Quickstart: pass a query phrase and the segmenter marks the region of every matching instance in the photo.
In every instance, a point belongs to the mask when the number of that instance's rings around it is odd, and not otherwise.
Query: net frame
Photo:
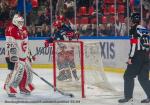
[[[86,96],[86,92],[85,94],[88,85],[91,86],[89,85],[93,86],[92,85],[105,90],[112,91],[117,91],[113,87],[109,82],[106,75],[105,74],[103,66],[103,64],[101,56],[101,49],[97,46],[99,46],[99,41],[85,42],[83,43],[82,41],[55,41],[53,45],[53,67],[54,73],[53,71],[54,81],[54,85],[56,88],[56,85],[57,85],[58,88],[60,84],[57,84],[56,84],[56,81],[58,82],[56,78],[57,73],[57,67],[56,60],[58,56],[57,55],[58,52],[55,52],[59,50],[58,44],[61,43],[65,45],[70,46],[75,45],[73,46],[78,46],[80,56],[79,58],[80,62],[77,65],[79,64],[81,66],[77,69],[80,70],[80,77],[81,81],[79,81],[81,85],[80,87],[81,89],[81,94],[82,98],[85,98]],[[88,76],[90,73],[90,76],[92,72],[93,77],[90,78],[90,82]],[[88,56],[90,57],[85,56],[88,54],[92,54],[93,56]],[[95,54],[99,54],[98,55],[96,58]],[[92,48],[94,50],[88,50]],[[89,63],[88,61],[92,62],[94,63]],[[90,71],[93,70],[94,70],[94,72]],[[67,87],[67,91],[69,91],[68,89]],[[62,88],[63,89],[66,87]],[[92,57],[92,59],[90,58]],[[75,44],[72,44],[73,43]],[[89,65],[90,64],[92,65]],[[61,86],[60,87],[61,89]]]

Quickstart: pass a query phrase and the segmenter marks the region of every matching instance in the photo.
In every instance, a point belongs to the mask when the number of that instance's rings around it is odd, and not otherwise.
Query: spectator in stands
[[[4,28],[0,27],[0,37],[4,37]]]
[[[150,1],[148,0],[143,0],[143,5],[146,10],[150,11]]]
[[[108,24],[100,24],[99,27],[99,36],[108,36],[107,29],[106,25]]]
[[[126,32],[126,24],[125,23],[121,23],[118,19],[118,17],[117,17],[115,26],[116,30],[116,35],[119,36],[124,36]]]
[[[28,28],[29,33],[31,37],[35,37],[36,32],[36,28],[35,25],[32,25],[32,26]]]
[[[84,36],[92,36],[93,35],[92,24],[80,24],[78,27],[81,35]]]
[[[115,34],[115,28],[113,24],[107,24],[106,30],[107,36],[114,36]]]
[[[42,37],[42,32],[41,27],[37,27],[37,30],[35,34],[36,37]]]
[[[93,21],[91,20],[96,18],[97,9],[96,11],[96,4],[97,6],[96,2],[97,4],[96,0],[94,0],[90,3],[90,7],[88,8],[93,8],[94,10],[95,11],[91,10],[94,12],[89,11],[89,21],[91,22]],[[98,3],[98,20],[100,20],[100,19],[103,15],[102,10],[103,0],[100,0]],[[95,24],[96,24],[96,23],[95,22]]]
[[[50,35],[50,29],[48,25],[44,24],[42,24],[42,37],[46,37]]]
[[[147,23],[147,28],[150,32],[150,18],[149,21]]]
[[[84,35],[92,36],[93,35],[92,24],[88,24],[87,27],[86,32],[88,32]]]
[[[39,17],[39,24],[37,24],[41,26],[44,22],[45,24],[45,17],[44,13],[41,13]]]
[[[74,18],[74,1],[70,0],[67,0],[64,4],[64,9],[65,7],[64,12],[65,17],[69,19],[69,20],[73,18]]]
[[[47,24],[45,28],[46,37],[51,36],[51,30],[49,26]]]
[[[89,8],[90,0],[76,0],[77,2],[77,6],[79,7],[84,6],[88,8]]]
[[[45,21],[47,25],[50,25],[51,16],[50,13],[50,8],[48,7],[45,8],[45,14],[44,12],[45,17]]]

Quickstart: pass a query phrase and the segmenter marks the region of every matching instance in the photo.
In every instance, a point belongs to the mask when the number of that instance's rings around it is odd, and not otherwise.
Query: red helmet
[[[59,15],[58,17],[57,15],[57,20],[63,22],[65,21],[65,19],[63,15]]]
[[[55,21],[53,24],[54,27],[56,28],[60,28],[61,26],[61,22],[59,21]]]

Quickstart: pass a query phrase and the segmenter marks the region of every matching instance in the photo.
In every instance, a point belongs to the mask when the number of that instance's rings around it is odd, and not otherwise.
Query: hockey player
[[[53,43],[53,41],[58,40],[65,40],[66,38],[64,31],[60,28],[62,28],[60,21],[56,21],[53,23],[54,31],[52,35],[49,39],[45,40],[44,45],[45,43],[45,47],[48,47],[50,43],[51,45]]]
[[[119,100],[119,103],[124,103],[129,101],[132,100],[133,96],[134,83],[134,79],[137,75],[138,76],[138,80],[143,89],[146,94],[147,98],[141,101],[141,103],[149,103],[150,101],[150,89],[149,72],[149,53],[148,55],[149,47],[149,36],[146,34],[148,34],[145,30],[147,29],[142,25],[140,25],[140,19],[141,21],[140,14],[138,13],[133,13],[131,19],[133,23],[133,25],[130,30],[131,39],[130,40],[131,47],[129,55],[127,68],[124,74],[124,98]]]
[[[61,22],[62,28],[62,29],[65,33],[69,40],[76,39],[78,40],[79,38],[79,32],[75,31],[74,26],[70,21],[70,20],[65,19],[63,15],[59,15],[58,17],[57,15],[57,20]]]
[[[17,92],[17,87],[19,86],[21,92],[30,93],[34,88],[34,86],[32,84],[32,77],[31,66],[29,60],[27,59],[28,55],[28,33],[26,27],[24,27],[24,21],[23,17],[17,14],[13,17],[12,23],[6,30],[6,52],[7,57],[6,61],[11,61],[7,63],[11,65],[8,67],[12,70],[10,74],[12,75],[10,77],[9,75],[6,81],[7,81],[5,85],[5,89],[9,97],[14,97]]]
[[[59,71],[59,75],[57,77],[58,80],[61,81],[69,79],[72,79],[70,70],[67,59],[66,58],[66,46],[64,44],[60,44],[59,46],[59,50],[60,50],[57,55],[58,55],[57,62],[58,67]]]
[[[65,16],[59,15],[61,16],[57,16],[57,18],[55,22],[53,23],[54,31],[52,35],[49,39],[45,40],[44,45],[45,43],[45,47],[46,47],[50,46],[48,45],[54,42],[52,41],[59,40],[71,40],[76,38],[77,40],[79,37],[79,33],[78,32],[74,32],[76,31],[72,28],[73,26],[70,22],[66,23],[65,21],[66,21],[64,17]]]

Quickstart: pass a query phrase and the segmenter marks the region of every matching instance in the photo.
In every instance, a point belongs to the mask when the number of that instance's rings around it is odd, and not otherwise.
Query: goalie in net
[[[102,89],[110,91],[115,90],[108,81],[106,76],[104,70],[102,62],[100,45],[99,42],[88,43],[86,42],[83,43],[82,41],[55,41],[54,43],[53,56],[54,82],[54,86],[64,91],[71,91],[69,92],[77,91],[82,93],[82,97],[85,97],[85,92],[87,88],[85,87],[98,87]],[[64,64],[65,70],[59,68],[62,67],[58,64]],[[71,72],[68,72],[68,71],[71,67]],[[65,81],[69,79],[71,80],[69,81]],[[61,48],[60,45],[63,45]]]
[[[74,80],[79,80],[79,79],[77,75],[76,66],[74,60],[74,48],[72,47],[71,49],[67,48],[68,47],[63,44],[59,44],[58,47],[60,51],[58,53],[57,63],[59,71],[59,74],[57,78],[59,81],[68,80],[72,80],[72,78],[71,73],[72,73],[74,78],[76,79]]]

